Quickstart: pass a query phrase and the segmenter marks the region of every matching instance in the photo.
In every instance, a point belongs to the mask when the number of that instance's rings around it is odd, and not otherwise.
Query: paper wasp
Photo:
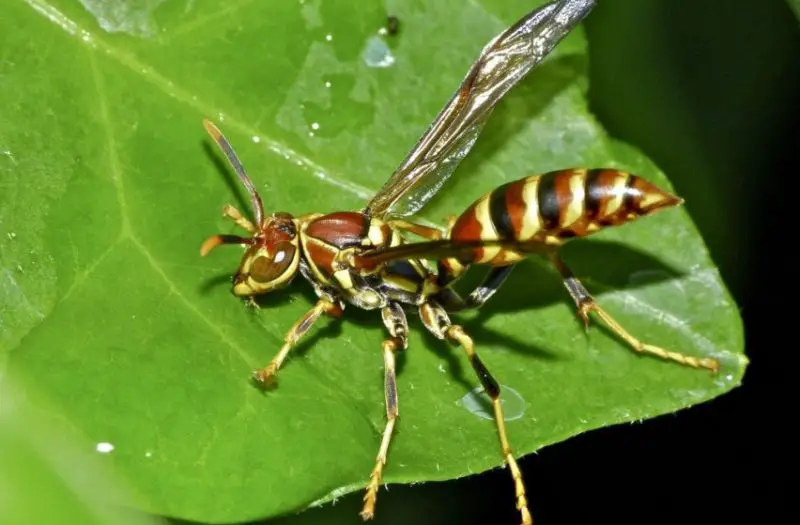
[[[293,347],[322,315],[342,316],[346,303],[367,310],[379,310],[389,335],[382,345],[385,374],[386,425],[364,498],[363,519],[373,517],[377,495],[398,413],[398,396],[395,374],[395,353],[408,349],[407,309],[418,313],[425,327],[438,338],[462,346],[486,393],[491,397],[503,457],[513,477],[517,506],[524,524],[532,524],[521,473],[507,438],[498,384],[481,361],[466,329],[450,320],[450,313],[482,306],[503,283],[516,263],[531,253],[548,257],[557,268],[582,320],[588,325],[592,312],[635,350],[697,368],[717,369],[713,359],[690,357],[639,341],[602,309],[559,257],[559,247],[570,238],[582,237],[682,203],[679,198],[634,175],[613,169],[572,169],[556,171],[507,183],[480,198],[457,218],[451,218],[446,232],[406,220],[421,209],[442,186],[462,159],[468,154],[495,105],[589,13],[596,2],[589,0],[556,1],[532,11],[487,44],[454,95],[387,182],[362,210],[294,216],[284,212],[265,215],[262,200],[230,144],[211,122],[204,121],[207,130],[224,153],[251,197],[255,219],[253,223],[230,205],[222,212],[252,236],[214,235],[202,243],[202,256],[221,244],[240,244],[246,248],[232,286],[234,295],[249,298],[288,286],[299,273],[313,286],[318,302],[288,330],[283,347],[267,366],[253,373],[258,384],[270,384]],[[483,283],[464,298],[450,286],[474,263],[491,267]],[[428,240],[413,243],[403,236],[410,233]]]

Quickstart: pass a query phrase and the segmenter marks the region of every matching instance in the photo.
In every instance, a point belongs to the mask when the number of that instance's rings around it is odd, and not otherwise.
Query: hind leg
[[[699,358],[686,355],[643,342],[629,333],[609,314],[599,306],[584,286],[566,265],[558,253],[554,252],[549,257],[562,276],[564,284],[576,305],[579,316],[587,328],[590,321],[589,315],[593,313],[610,329],[627,343],[636,352],[652,355],[684,365],[696,368],[704,368],[716,372],[720,366],[716,360],[709,358]]]

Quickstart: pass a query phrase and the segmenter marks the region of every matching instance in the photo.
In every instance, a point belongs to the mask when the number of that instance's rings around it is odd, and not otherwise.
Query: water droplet
[[[17,163],[16,159],[13,153],[9,150],[6,150],[2,152],[2,154],[8,157],[15,166]]]
[[[144,455],[145,455],[146,458],[148,458],[152,457],[152,452],[150,451],[146,451]]]
[[[324,85],[325,85],[326,88],[330,88],[332,84],[331,83],[330,81],[326,81]]]
[[[261,140],[260,137],[256,136],[253,136],[252,139],[253,142],[257,144],[260,143]]]
[[[311,128],[314,130],[318,130],[320,127],[319,123],[315,122],[311,124]]]
[[[364,61],[368,67],[387,68],[393,65],[395,61],[394,57],[386,43],[380,37],[372,37],[368,39],[363,55]]]
[[[446,370],[443,364],[440,363],[438,366],[438,370],[442,373],[446,373]]]
[[[7,236],[10,240],[14,240],[16,237],[16,233],[14,232],[9,232],[7,235]]]
[[[325,40],[329,42],[333,40],[333,35],[329,33],[329,34],[326,35]]]
[[[491,398],[485,393],[481,387],[477,387],[457,401],[458,404],[465,408],[474,415],[484,419],[493,420],[494,416]],[[525,412],[526,404],[524,398],[515,390],[505,385],[501,385],[501,405],[503,409],[505,421],[512,421],[521,418]]]
[[[105,442],[101,442],[96,444],[96,451],[100,453],[106,454],[111,452],[115,449],[114,448],[113,444]]]

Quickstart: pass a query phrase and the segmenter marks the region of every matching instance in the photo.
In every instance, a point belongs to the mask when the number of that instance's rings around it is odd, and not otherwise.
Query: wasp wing
[[[595,0],[565,0],[549,3],[531,12],[489,42],[470,69],[459,88],[388,181],[370,201],[365,210],[375,216],[409,216],[419,211],[440,189],[472,147],[496,104],[531,70],[540,63],[567,34],[584,19],[595,5]]]
[[[538,240],[532,241],[518,241],[511,239],[478,240],[470,241],[442,239],[442,240],[426,241],[402,244],[392,247],[367,250],[357,255],[358,267],[372,268],[378,265],[397,260],[422,259],[427,260],[438,260],[454,258],[468,263],[472,262],[474,250],[478,248],[499,248],[525,254],[545,254],[553,250],[553,246]]]

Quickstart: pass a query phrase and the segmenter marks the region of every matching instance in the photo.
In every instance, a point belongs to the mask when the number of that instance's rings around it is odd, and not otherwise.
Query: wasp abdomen
[[[548,244],[558,244],[569,238],[586,236],[609,226],[619,225],[663,208],[680,204],[683,200],[634,175],[614,169],[573,169],[556,171],[529,177],[505,184],[480,198],[455,221],[449,236],[455,240],[491,240],[504,239],[520,241],[537,241]],[[482,248],[476,250],[475,261],[486,263],[510,262],[518,256],[496,249]]]

